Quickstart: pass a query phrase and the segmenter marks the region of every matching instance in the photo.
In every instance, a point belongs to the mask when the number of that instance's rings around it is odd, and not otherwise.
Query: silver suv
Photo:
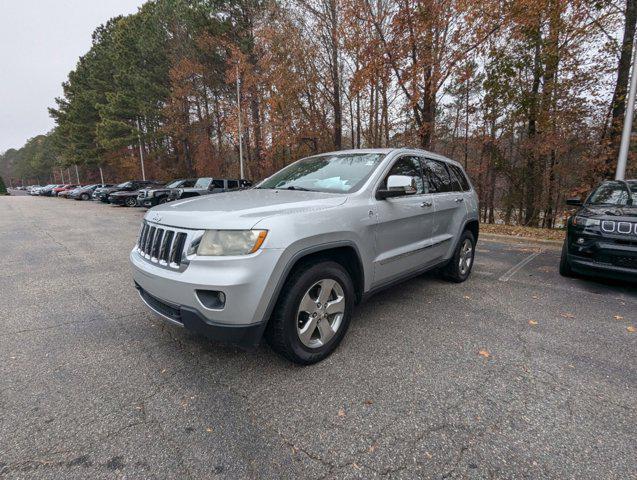
[[[136,286],[145,305],[168,321],[217,340],[243,345],[256,345],[264,335],[275,350],[296,363],[309,364],[322,360],[337,347],[349,327],[354,305],[380,289],[432,269],[440,269],[445,278],[455,282],[465,281],[471,272],[478,233],[478,198],[460,164],[427,151],[408,149],[373,149],[333,152],[302,159],[281,170],[251,189],[173,202],[150,209],[145,215],[138,241],[130,256]]]

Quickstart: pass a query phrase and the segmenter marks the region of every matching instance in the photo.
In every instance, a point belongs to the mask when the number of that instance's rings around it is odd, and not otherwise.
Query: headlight
[[[267,234],[267,230],[207,230],[202,238],[197,249],[197,255],[208,256],[220,256],[245,255],[253,253],[259,250],[265,239]]]
[[[599,219],[593,219],[585,217],[579,216],[575,216],[573,220],[573,225],[581,226],[586,227],[600,226],[601,222]]]

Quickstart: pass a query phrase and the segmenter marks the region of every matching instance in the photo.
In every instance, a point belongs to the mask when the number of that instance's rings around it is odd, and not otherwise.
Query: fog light
[[[219,291],[205,290],[196,290],[196,293],[201,303],[207,308],[211,309],[220,310],[224,308],[226,300],[226,296],[223,292]]]
[[[585,239],[583,237],[579,237],[576,242],[577,244],[581,245],[585,243]]]

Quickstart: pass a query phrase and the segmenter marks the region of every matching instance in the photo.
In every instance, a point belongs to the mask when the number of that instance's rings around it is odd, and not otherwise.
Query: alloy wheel
[[[469,271],[471,267],[473,259],[473,246],[471,240],[468,238],[466,238],[463,243],[460,250],[459,261],[459,270],[461,275],[466,275]]]
[[[297,333],[303,345],[309,348],[318,348],[329,342],[340,328],[344,317],[346,300],[343,288],[338,281],[331,279],[322,279],[313,284],[306,292],[302,298],[298,308],[296,320],[297,326]]]

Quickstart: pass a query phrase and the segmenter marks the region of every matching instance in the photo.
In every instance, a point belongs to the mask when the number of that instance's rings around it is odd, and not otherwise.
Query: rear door
[[[374,265],[374,285],[379,286],[403,275],[420,268],[429,263],[431,259],[430,240],[434,217],[434,206],[432,195],[428,193],[422,174],[420,159],[413,155],[404,155],[397,159],[379,187],[384,189],[388,176],[393,175],[405,175],[415,177],[417,181],[417,193],[375,201],[377,220],[375,240],[376,248],[376,255]]]
[[[423,164],[425,177],[433,194],[435,209],[435,218],[432,229],[432,254],[439,260],[448,258],[454,246],[454,240],[465,221],[467,215],[466,198],[459,181],[448,167],[446,162],[429,158]]]

